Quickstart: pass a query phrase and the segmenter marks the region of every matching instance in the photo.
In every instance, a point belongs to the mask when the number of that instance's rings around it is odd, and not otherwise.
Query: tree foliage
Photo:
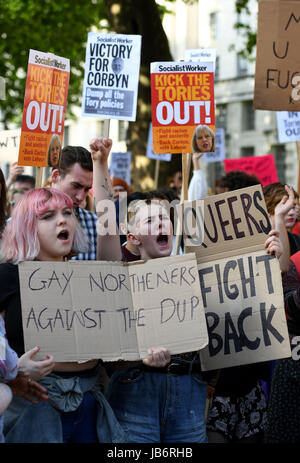
[[[47,0],[40,1],[30,0],[0,0],[0,76],[5,79],[6,89],[6,99],[0,101],[2,117],[6,126],[9,121],[20,121],[23,105],[29,49],[34,49],[45,52],[51,52],[57,55],[69,58],[71,66],[70,83],[68,98],[68,109],[74,104],[79,104],[81,93],[81,85],[84,73],[85,45],[87,34],[93,25],[99,26],[100,19],[105,19],[105,8],[102,0],[61,0],[57,1]]]
[[[67,118],[72,114],[72,106],[81,105],[82,85],[84,75],[85,51],[88,32],[92,30],[114,32],[128,34],[138,34],[142,36],[142,52],[137,114],[137,122],[130,123],[127,144],[134,158],[136,154],[145,154],[149,123],[151,119],[150,63],[154,61],[168,61],[172,59],[167,38],[162,25],[163,14],[169,13],[168,4],[177,0],[166,0],[164,5],[153,0],[0,0],[0,77],[5,79],[6,93],[6,100],[0,100],[0,116],[5,128],[12,122],[21,124],[29,50],[33,49],[69,58],[71,67],[67,109]],[[183,0],[189,5],[196,0]],[[140,179],[146,172],[139,172]]]
[[[256,45],[257,29],[253,30],[249,24],[240,21],[236,21],[235,28],[240,30],[243,34],[245,39],[245,48],[239,53],[245,58],[251,59]],[[239,16],[240,15],[245,14],[250,16],[251,12],[249,4],[249,0],[235,0],[235,9]]]

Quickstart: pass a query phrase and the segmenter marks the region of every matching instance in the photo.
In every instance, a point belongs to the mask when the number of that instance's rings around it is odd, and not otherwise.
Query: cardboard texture
[[[194,222],[200,232],[183,231],[190,236],[185,251],[196,253],[203,306],[205,310],[210,344],[200,352],[201,363],[203,371],[288,357],[291,353],[285,314],[280,267],[277,258],[266,253],[264,243],[271,228],[261,187],[261,185],[251,187],[213,196],[200,200],[185,203],[185,209],[194,207],[196,218]],[[203,244],[195,246],[197,236],[202,236]]]
[[[64,263],[36,262],[26,262],[19,265],[20,282],[25,351],[36,345],[41,346],[40,357],[48,353],[54,355],[55,361],[81,361],[100,358],[106,361],[122,360],[138,360],[146,357],[148,348],[152,346],[165,346],[173,354],[198,350],[208,345],[208,338],[204,310],[202,304],[195,255],[185,255],[129,264],[106,262],[86,262],[72,261]]]
[[[295,0],[291,1],[287,0],[259,0],[257,44],[254,101],[254,108],[257,109],[291,111],[299,111],[300,107],[300,81],[299,52],[298,48],[300,32],[300,0]]]

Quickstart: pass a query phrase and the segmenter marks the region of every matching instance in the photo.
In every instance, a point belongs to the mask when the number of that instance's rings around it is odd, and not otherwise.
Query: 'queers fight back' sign
[[[83,89],[82,110],[82,115],[90,117],[99,117],[105,119],[113,119],[135,121],[136,115],[137,96],[139,76],[141,45],[141,36],[135,35],[109,34],[102,34],[89,32],[86,53],[85,73]]]
[[[214,134],[215,130],[214,97],[214,83],[213,62],[202,63],[186,62],[156,62],[151,64],[151,87],[152,111],[153,151],[156,153],[192,153],[192,140],[194,132],[197,126],[207,126]]]
[[[70,73],[70,64],[69,59],[57,56],[50,53],[45,53],[30,49],[29,56],[22,122],[18,164],[25,166],[30,166],[43,167],[47,166],[47,154],[52,137],[56,135],[62,144]]]
[[[184,255],[128,264],[117,262],[87,262],[71,261],[63,263],[39,262],[25,262],[19,265],[20,283],[25,350],[36,345],[41,346],[41,354],[53,354],[55,361],[78,361],[90,359],[117,360],[136,360],[147,357],[147,348],[164,345],[173,354],[199,350],[207,345],[208,340],[205,316],[201,298],[195,254]]]
[[[251,187],[204,198],[206,199],[184,203],[185,214],[194,217],[194,222],[185,219],[185,223],[194,224],[193,229],[184,231],[189,235],[185,241],[188,245],[185,250],[196,254],[202,299],[205,310],[209,340],[209,345],[200,351],[202,369],[209,370],[284,358],[291,355],[290,345],[285,313],[281,274],[278,259],[273,255],[266,252],[264,245],[271,227],[261,186]]]

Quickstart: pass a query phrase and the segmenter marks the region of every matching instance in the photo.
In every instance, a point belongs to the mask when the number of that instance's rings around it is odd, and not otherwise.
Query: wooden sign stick
[[[36,173],[35,188],[40,188],[42,187],[43,175],[44,171],[44,167],[37,167],[36,169]]]
[[[188,200],[188,185],[189,175],[191,163],[191,154],[182,154],[182,181],[181,198],[180,203],[183,204],[183,202]],[[174,254],[178,256],[179,252],[181,240],[182,235],[181,224],[180,220],[177,220],[176,232],[175,245]]]

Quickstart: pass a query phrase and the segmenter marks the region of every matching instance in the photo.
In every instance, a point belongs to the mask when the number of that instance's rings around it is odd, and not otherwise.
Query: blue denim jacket
[[[48,390],[49,400],[46,402],[40,402],[37,404],[33,404],[19,397],[15,397],[5,413],[4,435],[7,443],[63,443],[62,425],[60,417],[60,413],[75,411],[81,403],[85,392],[92,392],[98,403],[97,431],[99,442],[104,443],[122,443],[127,442],[126,434],[116,418],[112,409],[101,391],[99,368],[93,376],[72,376],[66,378],[52,373],[44,378],[39,382]]]

